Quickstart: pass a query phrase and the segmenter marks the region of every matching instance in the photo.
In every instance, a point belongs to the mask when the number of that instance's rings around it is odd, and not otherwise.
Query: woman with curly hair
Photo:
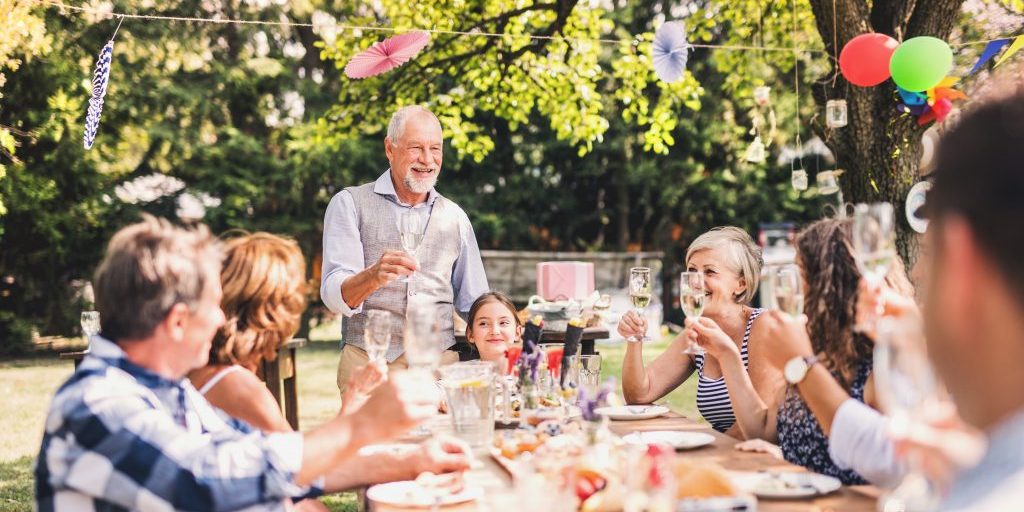
[[[791,385],[779,410],[777,420],[778,439],[785,459],[817,472],[838,478],[845,484],[866,484],[865,478],[851,468],[844,469],[837,465],[830,453],[829,434],[834,408],[828,414],[824,409],[808,405],[799,386],[813,366],[818,365],[829,372],[848,397],[877,409],[877,400],[871,378],[873,346],[871,338],[856,330],[861,277],[851,245],[852,219],[826,219],[813,223],[797,236],[797,258],[806,284],[805,309],[811,356],[800,358],[802,365],[787,361],[786,378]],[[904,297],[912,297],[913,292],[900,261],[897,257],[886,281],[888,288]],[[765,318],[772,338],[787,337],[775,328],[777,312]],[[798,371],[794,371],[790,366],[799,366]]]
[[[284,432],[292,430],[270,392],[256,374],[256,369],[262,362],[274,359],[279,348],[297,332],[302,312],[306,306],[305,261],[296,242],[268,233],[254,233],[232,238],[226,242],[225,259],[221,274],[223,294],[221,305],[227,320],[212,341],[208,365],[190,373],[189,378],[210,403],[233,418],[265,432]],[[328,476],[328,489],[335,490],[382,482],[415,478],[423,470],[438,473],[465,469],[468,465],[463,446],[449,439],[440,440],[407,449],[360,454]],[[372,365],[368,365],[351,377],[341,414],[354,413],[384,375]],[[305,499],[297,505],[299,510],[326,510],[319,502]]]

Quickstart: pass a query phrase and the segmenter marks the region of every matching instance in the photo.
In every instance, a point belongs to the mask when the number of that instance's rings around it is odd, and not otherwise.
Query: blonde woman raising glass
[[[699,272],[704,278],[706,293],[702,317],[687,320],[685,329],[662,354],[645,367],[642,356],[643,343],[627,343],[622,376],[624,398],[630,403],[650,403],[663,397],[683,383],[696,371],[698,380],[697,407],[701,414],[715,429],[740,439],[775,438],[775,416],[785,388],[781,373],[767,359],[762,349],[763,330],[756,320],[763,310],[749,306],[757,290],[762,265],[761,250],[746,232],[736,227],[717,227],[699,236],[686,251],[687,272]],[[646,331],[646,321],[632,311],[624,314],[617,331],[626,338]],[[694,345],[704,350],[704,354],[690,354]]]

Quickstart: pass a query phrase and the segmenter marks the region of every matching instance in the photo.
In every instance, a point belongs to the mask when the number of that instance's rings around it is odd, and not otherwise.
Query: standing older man
[[[391,167],[374,182],[345,189],[334,196],[325,213],[321,294],[328,308],[343,315],[343,346],[338,368],[337,381],[342,394],[351,373],[368,361],[364,346],[364,332],[368,310],[385,310],[401,318],[406,316],[409,298],[438,305],[443,335],[440,348],[447,349],[454,345],[454,310],[464,316],[477,296],[489,289],[472,226],[465,212],[456,204],[437,193],[434,187],[441,169],[443,141],[442,129],[435,115],[421,105],[400,108],[391,118],[384,143],[385,151]],[[405,212],[420,216],[424,236],[415,258],[401,250],[398,220]],[[389,366],[406,367],[400,324],[395,326],[386,356]],[[443,362],[457,362],[457,353],[445,351]]]

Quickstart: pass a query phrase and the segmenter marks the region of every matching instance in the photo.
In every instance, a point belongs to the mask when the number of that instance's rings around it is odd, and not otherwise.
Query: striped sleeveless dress
[[[705,355],[695,355],[695,363],[697,368],[698,380],[696,399],[698,409],[704,419],[709,422],[714,429],[720,432],[725,432],[735,423],[735,417],[724,377],[713,379],[705,378],[704,373]],[[754,320],[765,310],[760,308],[754,308],[746,324],[740,352],[745,370],[748,366],[748,342]]]

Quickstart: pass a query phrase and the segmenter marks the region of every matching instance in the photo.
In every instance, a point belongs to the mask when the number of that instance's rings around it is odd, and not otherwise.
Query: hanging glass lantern
[[[833,99],[826,102],[826,123],[829,128],[839,128],[847,125],[847,103],[845,99]]]
[[[761,136],[755,136],[755,138],[747,149],[746,156],[746,161],[753,163],[760,163],[765,161],[766,157],[765,147],[760,137]]]
[[[837,176],[844,171],[839,170],[835,170],[833,171],[822,171],[816,174],[816,182],[818,189],[820,195],[828,195],[833,194],[839,191]]]
[[[799,191],[805,191],[808,187],[808,176],[805,170],[801,169],[793,169],[791,176],[791,182],[794,190]]]

